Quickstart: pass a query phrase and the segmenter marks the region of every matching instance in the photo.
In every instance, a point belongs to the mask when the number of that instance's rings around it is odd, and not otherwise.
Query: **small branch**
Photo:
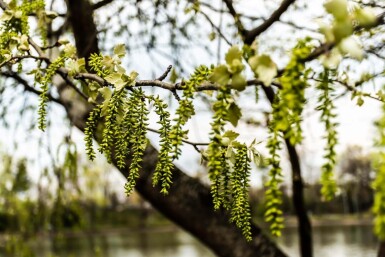
[[[10,62],[11,62],[24,59],[33,59],[38,60],[49,61],[49,59],[44,57],[29,55],[25,55],[21,56],[13,56],[9,59],[1,63],[0,64],[0,68],[9,63]]]
[[[201,150],[197,147],[200,146],[207,146],[210,144],[208,143],[202,143],[196,142],[192,142],[188,140],[182,139],[182,143],[183,142],[185,143],[193,146],[197,152],[201,153]],[[159,134],[160,134],[162,133],[158,130],[150,128],[147,128],[148,131],[153,132]]]
[[[9,7],[8,6],[4,1],[0,0],[0,8],[4,10],[7,10]]]
[[[0,73],[0,75],[5,77],[14,79],[16,81],[22,85],[23,85],[25,90],[34,94],[39,95],[41,94],[41,91],[36,89],[28,84],[29,83],[25,80],[15,72],[11,71],[4,71]],[[60,99],[54,98],[51,94],[47,94],[48,99],[53,102],[55,102],[62,105],[63,104]]]
[[[341,81],[337,79],[331,79],[330,81],[341,85],[347,89],[347,91],[353,92],[363,96],[366,97],[368,97],[377,101],[379,101],[383,103],[385,102],[385,100],[378,96],[373,95],[369,93],[364,92],[357,90],[357,87],[368,81],[359,81],[353,86],[350,85],[345,82]],[[308,79],[311,79],[317,82],[324,82],[320,79],[312,77],[311,77]],[[371,78],[372,79],[377,77],[378,76],[382,75],[382,73],[378,74],[373,74]]]
[[[243,38],[245,38],[248,34],[249,32],[245,29],[243,24],[240,18],[240,16],[235,9],[233,5],[233,1],[231,0],[223,0],[223,1],[226,5],[230,13],[233,17],[235,24],[237,27],[238,31]]]
[[[284,0],[278,9],[272,13],[272,14],[267,20],[257,27],[247,32],[245,36],[244,43],[250,45],[255,39],[255,38],[261,34],[269,28],[277,21],[279,20],[281,16],[289,7],[291,5],[296,1],[294,0]]]
[[[172,68],[172,65],[169,65],[167,68],[167,69],[161,76],[156,79],[156,80],[161,81],[162,81],[167,77],[170,72]]]
[[[220,28],[214,24],[208,15],[202,11],[198,12],[201,13],[210,24],[211,24],[212,28],[214,28],[221,38],[230,46],[232,45],[231,43],[222,32]]]

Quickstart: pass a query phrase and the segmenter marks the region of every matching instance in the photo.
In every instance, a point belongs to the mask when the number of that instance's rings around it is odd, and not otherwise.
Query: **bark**
[[[197,180],[188,176],[176,167],[173,171],[173,183],[168,196],[161,195],[159,189],[152,186],[151,178],[158,158],[158,153],[152,145],[147,147],[143,162],[141,175],[136,186],[136,190],[157,209],[168,218],[193,235],[219,256],[228,257],[244,257],[253,256],[282,257],[286,256],[276,245],[273,241],[266,237],[258,226],[252,225],[252,242],[247,242],[238,228],[234,224],[230,224],[228,214],[224,212],[214,211],[209,188]],[[76,42],[77,49],[80,57],[87,57],[93,52],[98,52],[96,28],[89,8],[90,4],[85,0],[67,0],[70,21]],[[59,90],[60,98],[73,124],[83,132],[85,127],[85,122],[91,108],[88,103],[68,92],[68,87],[64,90]],[[127,176],[129,170],[121,169],[122,174]]]
[[[302,257],[313,257],[312,229],[311,223],[308,216],[306,206],[305,206],[303,190],[304,188],[302,176],[301,172],[300,161],[298,154],[295,148],[288,139],[285,139],[285,143],[288,151],[290,161],[292,168],[292,179],[293,195],[292,199],[296,214],[298,223],[298,232],[300,239],[300,252]],[[263,87],[266,96],[272,105],[273,101],[274,103],[275,93],[271,87]]]
[[[381,241],[379,245],[379,249],[377,255],[377,257],[385,257],[385,241]]]

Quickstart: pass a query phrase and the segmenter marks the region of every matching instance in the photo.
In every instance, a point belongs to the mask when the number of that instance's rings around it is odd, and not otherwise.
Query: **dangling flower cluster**
[[[333,93],[333,89],[332,85],[329,80],[332,75],[333,75],[333,71],[326,69],[321,75],[322,82],[316,87],[321,93],[318,100],[319,104],[317,110],[321,111],[321,120],[325,125],[327,145],[326,144],[324,157],[326,162],[322,167],[322,173],[320,182],[322,183],[321,193],[325,200],[329,201],[334,198],[337,188],[333,170],[336,163],[336,154],[335,147],[337,143],[337,133],[336,129],[337,123],[333,120],[336,116],[335,111],[334,113],[335,108],[334,104],[332,100]]]
[[[93,147],[93,140],[94,134],[97,128],[98,120],[100,118],[102,105],[98,105],[91,111],[88,118],[86,123],[86,127],[84,131],[85,136],[84,141],[85,139],[86,153],[88,157],[92,162],[94,160],[96,155],[94,150]]]
[[[223,203],[224,197],[221,190],[222,186],[221,181],[225,180],[222,168],[223,168],[223,146],[221,142],[225,124],[226,124],[226,118],[228,114],[231,96],[231,90],[225,87],[221,87],[218,91],[217,95],[217,99],[213,106],[214,112],[213,118],[211,124],[211,133],[210,143],[207,150],[207,155],[209,171],[209,176],[211,183],[211,191],[213,198],[214,208],[218,210]]]
[[[375,178],[372,184],[375,193],[374,196],[374,201],[372,210],[375,216],[374,221],[374,231],[381,241],[385,240],[385,150],[384,152],[385,146],[385,103],[382,106],[382,117],[375,123],[377,128],[377,132],[378,134],[376,142],[375,140],[375,145],[378,151],[378,152],[374,157],[373,167],[376,172]]]
[[[180,156],[181,152],[180,146],[182,145],[182,141],[187,135],[188,130],[183,130],[183,127],[192,116],[195,115],[195,111],[193,103],[194,94],[196,90],[196,86],[201,84],[203,82],[208,80],[211,73],[211,70],[207,67],[202,65],[197,68],[188,81],[182,83],[183,95],[179,102],[179,106],[176,112],[176,117],[172,120],[176,123],[172,127],[169,137],[170,137],[173,149],[172,150],[172,159],[176,160]]]
[[[171,141],[170,134],[171,129],[170,114],[167,110],[168,105],[162,101],[159,97],[151,97],[151,101],[153,102],[155,109],[156,114],[159,116],[158,124],[160,124],[160,143],[159,160],[156,166],[155,171],[153,177],[153,185],[155,186],[160,183],[161,187],[161,193],[167,194],[172,182],[171,180],[172,176],[173,162],[172,164],[173,159],[170,153],[171,153],[173,145]]]
[[[230,221],[235,222],[236,226],[240,228],[243,234],[248,241],[252,240],[251,235],[251,218],[249,201],[248,197],[249,187],[250,166],[250,162],[247,151],[247,146],[240,144],[237,148],[237,152],[235,155],[235,161],[233,171],[230,176],[232,197],[231,210],[231,216]]]
[[[125,187],[127,196],[131,193],[136,184],[136,180],[139,176],[139,172],[141,168],[141,164],[143,157],[147,144],[147,140],[146,135],[148,122],[147,124],[148,117],[147,119],[148,112],[145,101],[145,95],[141,89],[133,90],[133,99],[131,100],[133,104],[132,114],[126,117],[131,119],[132,128],[130,128],[129,140],[132,157],[131,163],[129,169],[129,174]]]
[[[271,167],[269,174],[269,179],[266,185],[266,203],[265,220],[270,223],[270,230],[273,235],[279,236],[283,227],[282,211],[280,209],[282,202],[281,198],[282,194],[279,188],[282,181],[282,171],[280,165],[280,159],[279,152],[281,148],[280,138],[282,134],[292,145],[296,145],[302,141],[301,116],[305,102],[305,90],[308,86],[307,79],[307,72],[305,69],[305,64],[301,61],[308,56],[312,48],[309,44],[308,39],[300,42],[293,50],[291,59],[284,72],[280,80],[282,87],[274,100],[273,106],[272,120],[269,125],[269,132],[270,136],[267,143],[270,155],[268,161]]]
[[[100,153],[104,153],[109,163],[112,163],[112,150],[115,144],[115,139],[118,132],[119,127],[117,126],[118,122],[117,123],[119,113],[124,106],[124,102],[127,95],[127,91],[123,89],[121,90],[116,90],[109,101],[106,109],[104,127],[102,135],[102,141],[99,148]]]
[[[48,100],[49,83],[51,83],[52,79],[56,72],[59,68],[63,67],[65,59],[64,57],[58,57],[55,61],[50,64],[46,70],[46,71],[45,75],[41,78],[40,84],[41,82],[41,87],[40,100],[38,110],[38,128],[44,131],[46,127],[46,114],[47,116],[46,108]]]

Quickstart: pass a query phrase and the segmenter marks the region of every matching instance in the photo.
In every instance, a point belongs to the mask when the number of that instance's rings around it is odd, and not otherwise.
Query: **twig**
[[[220,28],[215,25],[211,20],[210,18],[205,12],[201,11],[198,13],[201,13],[205,18],[217,32],[222,39],[225,40],[226,43],[231,46],[232,45],[231,43],[222,32]]]
[[[41,91],[36,89],[28,84],[29,83],[25,80],[15,72],[11,71],[2,71],[0,74],[2,76],[13,79],[22,85],[23,85],[25,90],[34,94],[39,95],[41,94]],[[54,97],[50,94],[47,94],[47,96],[49,100],[57,103],[62,105],[63,104],[61,100]]]
[[[188,140],[182,139],[182,143],[183,142],[187,144],[192,145],[195,149],[196,150],[200,153],[201,153],[201,150],[197,147],[200,146],[208,146],[209,144],[210,143],[205,143],[193,142]],[[160,134],[162,133],[158,130],[150,128],[147,128],[148,131],[153,132],[159,134]]]
[[[244,39],[248,33],[248,32],[245,28],[240,18],[240,16],[236,11],[233,5],[233,1],[231,0],[223,0],[223,1],[226,5],[230,13],[233,17],[235,24],[237,27],[238,31]]]
[[[156,79],[156,80],[161,81],[162,81],[167,77],[170,72],[172,68],[172,65],[169,65],[167,68],[167,69],[161,76]]]

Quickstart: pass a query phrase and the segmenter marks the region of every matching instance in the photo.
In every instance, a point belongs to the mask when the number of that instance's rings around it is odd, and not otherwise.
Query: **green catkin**
[[[96,156],[95,152],[93,148],[93,139],[96,128],[97,130],[98,119],[100,118],[102,107],[102,105],[99,105],[93,109],[90,114],[88,118],[86,123],[86,127],[84,132],[85,136],[84,141],[85,141],[86,153],[89,159],[89,160],[93,161],[94,160]]]

